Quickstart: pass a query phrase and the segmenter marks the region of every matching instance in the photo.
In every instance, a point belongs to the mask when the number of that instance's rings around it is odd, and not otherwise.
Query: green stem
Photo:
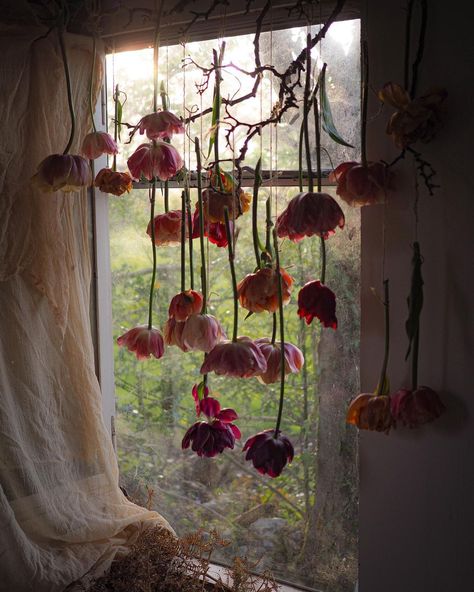
[[[406,18],[405,25],[405,44],[404,67],[404,87],[408,92],[409,82],[409,66],[410,62],[411,30],[411,24],[414,0],[409,0],[407,8]]]
[[[160,34],[161,20],[164,2],[164,0],[161,0],[158,10],[156,25],[155,30],[154,46],[153,65],[153,111],[157,113],[158,105],[158,70],[159,58],[160,38]]]
[[[216,116],[216,120],[214,134],[214,159],[215,163],[214,168],[217,181],[217,186],[220,191],[224,191],[224,185],[220,175],[219,156],[219,139],[220,117],[220,105],[221,99],[220,88],[221,76],[220,71],[224,54],[225,46],[225,42],[223,42],[220,49],[219,57],[217,56],[217,52],[213,49],[215,73],[215,91],[214,96],[215,104],[219,106]]]
[[[275,311],[272,316],[272,333],[271,342],[273,346],[275,344],[277,327],[277,316]]]
[[[237,340],[238,326],[238,298],[237,285],[234,262],[234,252],[230,224],[228,208],[226,205],[224,211],[226,233],[228,244],[228,252],[229,264],[231,272],[234,304],[234,312],[233,335],[232,341],[234,342]]]
[[[114,102],[114,140],[117,144],[118,136],[118,117],[119,95],[119,86],[117,83],[115,87]],[[117,157],[115,153],[113,156],[112,169],[115,173],[116,169],[116,165]]]
[[[162,80],[160,87],[160,96],[163,110],[168,110],[169,108],[169,102],[165,87],[163,82]]]
[[[201,173],[202,169],[199,139],[195,137],[195,148],[197,164],[197,181],[198,201],[199,221],[200,239],[201,261],[201,271],[202,291],[203,297],[202,314],[207,313],[207,288],[206,265],[204,237],[204,216],[202,194],[202,184]]]
[[[271,198],[269,197],[266,202],[266,238],[265,249],[268,254],[270,258],[273,258],[272,240],[271,240],[273,224],[272,219]]]
[[[156,276],[156,251],[155,236],[154,213],[155,209],[156,187],[156,181],[154,180],[152,184],[151,196],[150,201],[150,214],[151,234],[152,248],[153,262],[152,277],[150,287],[149,300],[148,323],[148,329],[151,330],[152,328],[152,316],[154,288],[155,284]]]
[[[318,101],[315,94],[313,104],[314,113],[315,133],[316,155],[317,184],[317,191],[321,193],[322,187],[322,181],[321,158],[321,133],[319,124],[319,120]]]
[[[185,191],[182,191],[181,202],[182,200],[181,209],[181,292],[185,291],[185,263],[186,241],[185,237],[186,225],[186,216],[185,195]]]
[[[363,166],[367,166],[366,134],[367,124],[368,98],[369,69],[368,52],[367,41],[362,41],[362,50],[361,54],[362,62],[361,68],[362,82],[361,99],[362,103],[361,116],[361,162]]]
[[[321,278],[320,280],[323,285],[325,284],[326,270],[326,247],[325,240],[321,235],[320,239],[321,247]]]
[[[93,37],[92,60],[91,69],[89,91],[89,106],[93,132],[97,132],[94,118],[93,99],[93,86],[95,66],[96,50],[96,38],[94,35]]]
[[[280,329],[280,352],[281,356],[280,363],[280,395],[278,415],[274,432],[274,438],[277,438],[280,430],[284,400],[285,380],[285,346],[284,323],[283,307],[282,284],[280,269],[280,265],[277,234],[275,228],[273,232],[274,247],[276,259],[276,271],[278,278],[279,319]]]
[[[383,394],[384,387],[386,383],[386,377],[389,355],[390,333],[390,325],[389,302],[389,279],[383,281],[384,289],[384,303],[383,301],[385,312],[385,342],[383,363],[379,381],[376,394],[377,395]]]
[[[68,153],[74,139],[75,131],[75,115],[72,94],[71,83],[68,63],[62,28],[58,27],[58,33],[59,43],[62,57],[66,81],[67,96],[70,115],[71,121],[71,129],[69,139],[67,144],[63,152],[64,155]]]
[[[169,211],[169,183],[170,182],[166,181],[164,183],[164,207],[165,213],[168,213]]]
[[[305,150],[306,154],[308,181],[308,191],[313,193],[313,180],[310,149],[308,119],[310,107],[310,93],[311,71],[311,35],[308,35],[307,40],[306,71],[304,95],[304,116],[303,121]]]
[[[304,121],[303,121],[300,128],[299,140],[298,163],[298,173],[299,189],[300,193],[303,192],[303,173],[302,169],[303,165],[303,150],[304,128]]]
[[[257,268],[260,269],[261,267],[260,252],[258,232],[257,222],[258,214],[258,192],[261,181],[260,170],[261,172],[261,158],[259,158],[255,170],[255,174],[253,191],[252,214],[252,231],[253,243],[256,261]]]
[[[193,290],[194,288],[194,281],[193,258],[193,238],[192,223],[191,204],[189,192],[189,189],[186,185],[185,189],[186,199],[186,207],[188,230],[189,252],[190,281],[190,289]]]

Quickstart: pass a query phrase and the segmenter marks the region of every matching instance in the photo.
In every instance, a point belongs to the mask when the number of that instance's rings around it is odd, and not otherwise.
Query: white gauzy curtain
[[[61,153],[68,139],[70,122],[68,114],[64,73],[56,33],[38,40],[45,30],[0,25],[0,422],[0,590],[6,592],[54,592],[63,590],[74,581],[86,582],[106,569],[114,558],[150,523],[170,527],[161,516],[130,503],[119,490],[117,461],[101,416],[101,394],[94,370],[94,360],[89,321],[89,300],[90,270],[87,234],[87,192],[40,194],[29,182],[39,162],[50,153]],[[71,152],[77,154],[82,136],[89,130],[88,86],[91,58],[91,41],[68,34],[66,38],[77,117],[76,137]]]

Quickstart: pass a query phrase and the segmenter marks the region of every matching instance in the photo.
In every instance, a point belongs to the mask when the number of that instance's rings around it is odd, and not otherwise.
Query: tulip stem
[[[266,202],[266,237],[265,250],[268,254],[271,259],[273,256],[272,242],[271,238],[272,234],[272,229],[274,225],[272,221],[271,197],[269,197]]]
[[[419,323],[416,329],[413,340],[412,365],[412,391],[416,390],[418,386],[418,366],[419,344]]]
[[[313,193],[313,178],[311,162],[311,158],[309,138],[309,132],[308,119],[310,107],[310,93],[311,71],[311,35],[308,35],[307,40],[306,69],[304,96],[304,110],[303,114],[304,138],[306,156],[308,181],[308,191]]]
[[[67,144],[63,152],[64,155],[68,153],[71,147],[72,143],[74,139],[75,131],[75,115],[72,95],[70,75],[65,44],[64,42],[63,31],[60,26],[58,29],[58,35],[60,48],[63,62],[66,81],[67,96],[70,115],[71,121],[71,127],[69,139]]]
[[[114,140],[117,144],[118,136],[118,128],[119,122],[118,124],[119,106],[119,85],[116,83],[114,97],[113,96],[114,103]],[[113,156],[112,169],[115,173],[116,167],[117,156],[115,153]]]
[[[272,333],[271,344],[273,345],[275,344],[277,327],[277,316],[275,311],[272,316],[273,318],[272,329]]]
[[[202,194],[202,186],[201,171],[202,169],[199,139],[195,137],[195,148],[197,164],[197,182],[198,200],[199,222],[200,249],[201,251],[201,276],[203,300],[202,310],[202,314],[206,314],[207,310],[207,288],[206,265],[204,237],[204,218]]]
[[[318,100],[315,92],[313,101],[315,132],[316,156],[317,183],[317,192],[321,192],[322,188],[322,181],[321,158],[321,132],[319,123]],[[326,64],[323,65],[323,72],[326,67]]]
[[[255,170],[255,174],[253,191],[252,214],[252,231],[253,243],[255,254],[257,268],[261,270],[260,247],[260,243],[258,233],[257,218],[258,220],[258,192],[261,180],[260,174],[261,166],[261,158],[259,158]]]
[[[365,168],[367,165],[366,136],[367,122],[368,100],[369,67],[368,48],[366,39],[362,42],[361,61],[361,73],[362,77],[361,100],[362,104],[361,115],[361,163]]]
[[[215,77],[214,100],[214,108],[216,109],[215,118],[215,129],[213,130],[214,136],[214,158],[215,162],[214,167],[217,180],[217,186],[220,191],[224,191],[224,185],[221,178],[219,162],[219,139],[220,117],[221,92],[220,90],[221,76],[220,71],[224,55],[225,47],[225,42],[222,42],[220,49],[219,56],[217,55],[217,51],[213,50],[214,59]]]
[[[188,227],[189,255],[190,281],[190,289],[193,290],[194,288],[194,281],[193,258],[193,236],[191,207],[191,203],[190,198],[189,189],[186,184],[185,188],[186,206],[187,223]]]
[[[234,262],[234,253],[232,237],[230,226],[228,207],[224,206],[224,211],[226,235],[228,243],[228,252],[229,264],[231,272],[234,304],[234,312],[233,335],[232,341],[234,342],[237,340],[238,326],[238,298],[237,285]]]
[[[182,191],[181,202],[181,265],[181,292],[185,291],[185,263],[186,241],[185,237],[186,229],[186,216],[185,195],[185,191]]]
[[[300,193],[303,192],[303,173],[302,169],[303,165],[303,150],[304,128],[304,121],[303,121],[300,128],[299,142],[298,159],[298,173],[299,189]]]
[[[377,390],[376,395],[386,394],[385,392],[386,380],[386,376],[389,356],[390,334],[390,324],[389,301],[389,280],[387,279],[383,281],[384,291],[384,299],[383,303],[385,312],[385,342],[383,363],[379,382],[377,386]]]
[[[153,180],[151,192],[150,203],[150,220],[151,230],[152,252],[153,260],[152,277],[150,287],[149,300],[148,323],[148,329],[151,330],[152,329],[153,299],[156,275],[156,253],[155,234],[154,213],[155,209],[156,187],[156,180]]]
[[[93,93],[94,73],[95,69],[96,49],[96,38],[94,34],[93,38],[92,57],[89,91],[89,106],[93,131],[93,132],[97,132],[96,126],[94,118],[93,99]]]
[[[321,278],[320,280],[323,285],[325,284],[326,270],[326,247],[325,240],[323,236],[320,237],[321,251]]]
[[[279,407],[275,430],[274,431],[274,438],[278,437],[280,430],[284,400],[285,382],[285,346],[284,323],[283,307],[282,284],[282,280],[280,270],[280,263],[276,228],[273,232],[274,247],[276,259],[276,271],[278,279],[279,320],[280,328],[280,353],[281,357],[280,362],[280,394]]]

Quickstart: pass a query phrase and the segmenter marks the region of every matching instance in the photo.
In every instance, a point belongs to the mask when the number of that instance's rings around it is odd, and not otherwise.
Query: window
[[[322,330],[314,322],[307,327],[297,316],[296,293],[305,282],[318,277],[320,266],[319,242],[307,239],[297,245],[286,241],[282,243],[282,264],[296,280],[291,302],[285,309],[287,340],[302,348],[307,362],[302,372],[288,377],[283,428],[295,444],[296,458],[277,480],[262,477],[244,460],[241,448],[247,436],[274,425],[278,404],[278,385],[263,386],[255,379],[240,380],[211,376],[212,386],[223,405],[238,410],[243,437],[236,449],[213,459],[200,458],[180,448],[185,430],[196,420],[190,387],[200,380],[201,353],[185,353],[170,346],[162,359],[139,362],[128,351],[115,347],[116,432],[121,481],[130,496],[142,504],[148,504],[166,517],[179,534],[200,528],[219,530],[230,543],[214,558],[227,564],[236,554],[254,560],[257,570],[270,569],[277,578],[326,592],[353,590],[357,575],[357,490],[355,433],[344,425],[346,404],[358,389],[359,267],[360,231],[359,212],[343,207],[347,226],[328,241],[328,283],[338,295],[338,331]],[[128,196],[109,199],[113,326],[114,338],[145,320],[151,268],[151,248],[145,231],[149,218],[148,191],[138,186]],[[328,86],[334,117],[341,135],[350,143],[357,143],[359,88],[359,21],[335,22],[323,44],[323,59],[328,62]],[[276,197],[277,215],[297,190],[299,122],[292,111],[277,130],[270,129],[252,142],[244,164],[249,166],[247,184],[252,185],[252,170],[261,151],[265,179],[259,194],[259,219],[264,220],[266,197]],[[152,50],[110,54],[107,59],[109,113],[114,113],[110,102],[116,82],[126,95],[123,120],[134,123],[151,109],[152,83]],[[182,115],[183,106],[202,108],[194,88],[202,76],[196,68],[181,68],[181,60],[189,54],[197,64],[208,65],[215,40],[161,48],[160,79],[165,81],[172,111]],[[208,251],[211,292],[209,309],[231,333],[232,301],[226,251],[209,244]],[[157,295],[155,301],[155,325],[164,326],[171,297],[180,290],[179,248],[158,248]],[[297,48],[303,47],[308,28],[302,27],[262,34],[262,52],[267,63],[286,65]],[[239,232],[236,251],[236,268],[238,281],[255,268],[249,215],[238,219]],[[266,79],[252,102],[242,104],[234,113],[247,122],[275,101],[275,91]],[[192,123],[189,138],[174,137],[173,142],[184,154],[186,166],[193,171],[195,162],[190,138],[199,136],[206,147],[211,119]],[[240,310],[239,333],[255,338],[272,335],[272,316],[264,313],[245,319],[245,311]],[[237,61],[242,68],[251,68],[253,55],[245,56],[254,36],[228,37],[225,61]],[[356,159],[357,151],[335,144],[327,136],[323,138],[323,169],[329,170],[333,162]],[[237,75],[225,75],[222,94],[231,95],[249,81]],[[124,148],[118,162],[119,169],[126,169],[126,159],[140,141],[139,134]],[[170,209],[180,209],[180,188],[170,189]],[[212,97],[212,88],[201,96],[204,106]],[[232,170],[232,152],[223,157],[229,159],[227,170]],[[335,196],[335,190],[326,183],[324,190]],[[163,212],[162,200],[157,199],[157,210]],[[192,189],[192,204],[197,199]]]

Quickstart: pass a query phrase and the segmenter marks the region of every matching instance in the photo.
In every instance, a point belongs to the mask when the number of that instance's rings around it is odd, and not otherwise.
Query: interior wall
[[[431,0],[425,50],[418,87],[419,94],[435,86],[448,89],[444,127],[431,144],[417,146],[435,167],[440,188],[431,198],[421,184],[419,238],[424,259],[425,302],[421,323],[419,383],[430,386],[439,393],[448,410],[440,419],[415,431],[399,427],[388,435],[363,431],[360,438],[360,592],[462,592],[474,589],[474,478],[473,463],[474,441],[474,405],[472,384],[473,348],[472,304],[474,289],[472,260],[473,208],[471,155],[473,82],[472,7],[450,11],[442,0]],[[414,233],[413,202],[414,190],[412,161],[408,159],[396,167],[400,175],[387,207],[386,243],[387,247],[386,274],[390,279],[392,332],[389,372],[392,391],[410,385],[410,366],[403,360],[408,345],[403,325],[407,315],[406,298],[409,292],[411,249]],[[363,392],[373,392],[377,382],[383,350],[383,321],[381,308],[370,287],[381,289],[381,250],[384,207],[363,208],[361,377]],[[390,79],[403,84],[403,69],[405,2],[368,0],[367,22],[372,86],[377,89]],[[398,153],[384,133],[390,109],[385,108],[378,116],[378,100],[372,93],[369,114],[369,158],[390,160]]]

